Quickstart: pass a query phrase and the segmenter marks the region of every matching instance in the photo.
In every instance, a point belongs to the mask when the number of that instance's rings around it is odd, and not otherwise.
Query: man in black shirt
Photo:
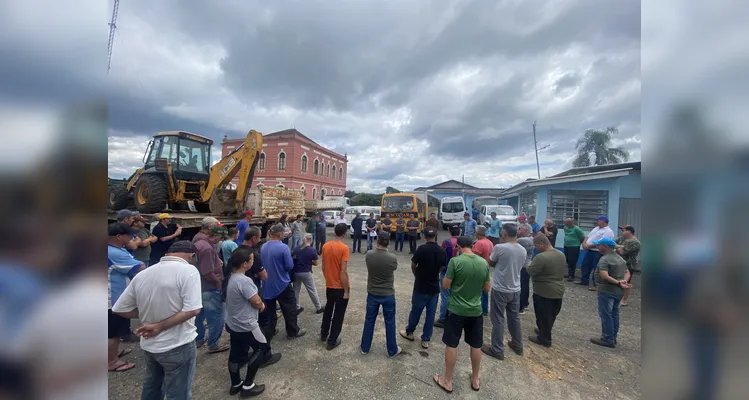
[[[355,218],[352,220],[351,225],[353,232],[353,236],[352,253],[355,252],[361,253],[361,236],[363,220],[361,218],[361,214],[357,212]]]
[[[159,239],[151,245],[151,251],[149,265],[152,265],[159,262],[161,258],[165,255],[170,246],[174,243],[175,239],[181,235],[182,231],[182,227],[176,224],[171,224],[171,216],[166,213],[158,214],[159,223],[154,227],[152,233]]]
[[[420,224],[418,220],[416,220],[415,215],[411,214],[409,221],[405,224],[408,232],[409,244],[410,249],[409,254],[414,254],[417,248],[417,243],[418,231]]]
[[[245,231],[244,236],[244,241],[238,248],[244,248],[250,250],[254,256],[254,261],[252,267],[244,273],[245,275],[252,278],[260,294],[261,287],[261,282],[267,280],[267,272],[263,266],[260,254],[262,243],[260,243],[261,231],[256,227],[252,226]],[[226,272],[227,265],[225,264],[224,276],[227,277],[231,275],[231,271]]]
[[[409,321],[406,329],[399,332],[402,337],[410,341],[414,340],[414,332],[421,317],[422,312],[426,307],[426,313],[421,341],[421,346],[427,350],[431,339],[440,290],[440,271],[446,263],[446,250],[436,243],[437,231],[432,227],[427,226],[424,230],[425,244],[419,246],[412,258],[412,270],[415,277],[412,299],[412,306],[409,317]]]
[[[376,221],[374,217],[374,213],[370,213],[369,219],[366,221],[367,243],[367,251],[373,250],[373,244],[377,239],[377,225]]]

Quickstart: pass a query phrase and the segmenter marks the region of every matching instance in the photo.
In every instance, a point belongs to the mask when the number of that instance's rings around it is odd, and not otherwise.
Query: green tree
[[[344,197],[349,197],[350,199],[356,196],[358,194],[355,191],[351,190],[346,190]]]
[[[395,193],[399,193],[402,192],[397,189],[389,186],[386,189],[385,193],[388,194]]]
[[[604,130],[587,130],[582,138],[579,139],[576,144],[577,155],[573,161],[573,167],[586,167],[592,165],[591,158],[592,154],[595,158],[595,165],[604,165],[625,162],[629,160],[629,153],[624,149],[620,147],[610,147],[612,136],[618,133],[617,129],[613,127],[608,127]]]

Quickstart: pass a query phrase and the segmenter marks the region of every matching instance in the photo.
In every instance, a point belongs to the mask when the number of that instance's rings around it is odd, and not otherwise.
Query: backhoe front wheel
[[[129,200],[129,194],[125,185],[121,184],[113,184],[108,187],[108,193],[109,199],[108,204],[108,208],[114,211],[119,211],[119,210],[127,208]]]
[[[134,199],[137,210],[142,213],[158,213],[166,208],[168,200],[168,189],[166,181],[160,176],[148,174],[149,175],[142,175],[135,186]]]

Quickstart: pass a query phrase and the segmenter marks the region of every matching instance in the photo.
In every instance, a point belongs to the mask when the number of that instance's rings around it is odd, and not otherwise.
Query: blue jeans
[[[619,327],[619,322],[620,312],[619,308],[621,297],[610,293],[602,292],[598,292],[598,307],[602,328],[602,335],[601,340],[609,344],[616,344]]]
[[[297,251],[301,246],[302,242],[302,237],[300,236],[294,236],[293,238],[292,236],[291,252],[293,253]]]
[[[601,256],[599,251],[586,251],[581,267],[581,285],[589,286],[589,280],[596,269]],[[593,279],[593,286],[596,286],[596,281],[594,276]]]
[[[481,297],[482,313],[484,314],[488,314],[489,310],[488,299],[489,297],[489,293],[487,292],[482,291]]]
[[[224,311],[221,300],[221,290],[209,290],[202,292],[202,299],[203,307],[195,322],[197,330],[197,336],[196,340],[198,343],[205,340],[205,332],[204,321],[208,323],[208,344],[209,348],[214,348],[218,347],[219,340],[223,330],[224,322]]]
[[[401,251],[403,250],[404,240],[404,233],[396,233],[395,238],[395,245],[394,250],[397,251]]]
[[[367,353],[370,351],[373,338],[375,324],[379,311],[380,306],[382,306],[386,332],[386,344],[388,355],[391,356],[396,355],[398,346],[396,340],[396,326],[395,322],[396,304],[395,296],[376,296],[369,294],[367,295],[366,313],[360,348],[363,352]]]
[[[162,353],[143,352],[146,361],[141,400],[163,400],[166,394],[166,399],[190,399],[193,380],[196,364],[196,347],[193,341]]]
[[[413,291],[412,294],[412,307],[409,315],[408,324],[406,328],[406,333],[412,333],[415,331],[421,317],[422,312],[426,307],[426,312],[421,340],[427,342],[431,340],[433,330],[434,318],[436,311],[439,294],[430,294]]]
[[[373,248],[373,241],[374,241],[376,237],[370,236],[369,231],[367,234],[367,251],[372,250]]]
[[[445,322],[447,311],[450,293],[450,289],[444,289],[442,285],[443,280],[446,274],[446,270],[440,271],[440,307],[439,305],[440,310],[439,321],[443,323]]]

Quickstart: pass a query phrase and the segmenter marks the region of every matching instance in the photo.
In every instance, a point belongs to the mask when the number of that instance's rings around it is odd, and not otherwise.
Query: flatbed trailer
[[[183,229],[200,228],[202,219],[208,216],[216,218],[219,222],[228,227],[236,226],[236,224],[242,219],[237,216],[221,216],[208,213],[178,212],[167,212],[172,218],[172,223],[180,225]],[[267,222],[266,218],[260,217],[253,217],[250,221],[250,225],[262,226]],[[149,222],[155,222],[158,213],[152,214],[140,214]],[[108,219],[110,223],[116,221],[116,212],[108,211]]]

